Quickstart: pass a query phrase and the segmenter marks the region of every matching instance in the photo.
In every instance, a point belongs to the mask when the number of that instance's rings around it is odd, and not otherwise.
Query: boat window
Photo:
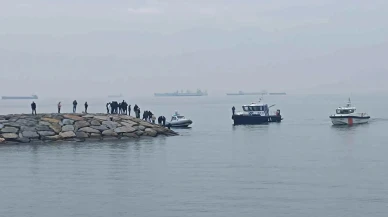
[[[178,119],[184,119],[186,117],[182,116],[177,116]]]
[[[176,120],[176,119],[175,115],[174,118],[173,116],[171,120]]]
[[[248,106],[243,106],[243,110],[246,111],[248,111]]]
[[[349,114],[354,112],[354,110],[352,109],[337,109],[336,112],[338,114]]]

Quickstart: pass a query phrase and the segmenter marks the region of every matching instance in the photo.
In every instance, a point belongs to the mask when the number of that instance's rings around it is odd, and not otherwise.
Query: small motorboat
[[[333,125],[346,125],[361,124],[366,123],[369,121],[370,117],[367,113],[356,113],[356,107],[352,106],[351,104],[350,97],[345,107],[338,107],[336,110],[336,114],[330,116],[331,122],[332,120]]]
[[[238,112],[234,113],[234,108],[233,106],[232,111],[233,113],[232,118],[234,122],[234,125],[248,125],[263,124],[272,122],[276,122],[280,123],[282,121],[282,117],[280,113],[280,110],[278,109],[275,114],[270,114],[270,110],[269,109],[275,105],[268,106],[268,104],[262,103],[261,102],[261,98],[260,101],[257,103],[254,102],[248,105],[242,105],[243,111]]]
[[[193,123],[189,118],[188,120],[185,116],[181,115],[177,112],[174,112],[176,113],[172,115],[171,121],[167,123],[168,126],[177,128],[178,127],[183,128],[188,127]]]

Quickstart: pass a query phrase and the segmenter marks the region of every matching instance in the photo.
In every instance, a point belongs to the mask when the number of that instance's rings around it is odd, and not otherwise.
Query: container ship
[[[244,95],[265,95],[269,94],[265,91],[257,92],[246,92],[240,91],[236,93],[227,93],[225,94],[229,96]]]
[[[32,95],[30,96],[2,96],[2,100],[25,100],[38,99],[38,96],[36,95]]]
[[[276,93],[269,93],[269,95],[286,95],[286,93],[284,92],[276,92],[278,93],[274,92]]]
[[[196,92],[186,91],[187,92],[180,91],[182,92],[177,91],[172,93],[154,93],[154,96],[159,97],[169,97],[186,96],[208,96],[207,91],[202,91],[198,89]]]

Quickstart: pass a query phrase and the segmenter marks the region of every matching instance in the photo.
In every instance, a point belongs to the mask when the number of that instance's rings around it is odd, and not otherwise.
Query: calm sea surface
[[[313,96],[299,95],[269,96],[264,99],[282,111],[284,122],[258,126],[232,126],[231,107],[236,106],[240,110],[242,104],[249,104],[256,97],[249,96],[235,97],[161,98],[125,99],[133,106],[136,102],[143,111],[149,109],[158,115],[169,117],[176,110],[192,119],[194,123],[191,129],[179,129],[180,136],[167,138],[145,139],[133,142],[68,143],[44,145],[0,145],[0,216],[13,217],[31,216],[48,217],[64,217],[73,216],[92,217],[123,216],[156,217],[191,217],[280,216],[305,217],[318,216],[323,217],[354,216],[388,216],[388,118],[386,96],[353,96],[352,100],[359,112],[367,112],[373,117],[369,124],[350,127],[333,127],[328,117],[337,107],[346,103],[348,96],[320,95]],[[29,113],[29,102],[0,101],[0,113]],[[43,99],[37,100],[38,112],[52,112],[56,110],[57,100]],[[89,112],[104,112],[107,99],[89,99]],[[71,111],[71,100],[62,100],[63,111]],[[78,99],[80,106],[86,99]]]

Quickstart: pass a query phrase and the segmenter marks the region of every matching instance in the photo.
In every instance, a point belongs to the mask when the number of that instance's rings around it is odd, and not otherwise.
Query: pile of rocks
[[[78,141],[92,140],[115,139],[138,138],[145,136],[155,137],[159,135],[172,136],[178,134],[162,126],[143,121],[129,116],[121,115],[93,114],[49,114],[27,115],[18,115],[10,115],[0,116],[0,143],[15,142],[20,142],[25,143],[37,141],[59,141],[63,140]]]

